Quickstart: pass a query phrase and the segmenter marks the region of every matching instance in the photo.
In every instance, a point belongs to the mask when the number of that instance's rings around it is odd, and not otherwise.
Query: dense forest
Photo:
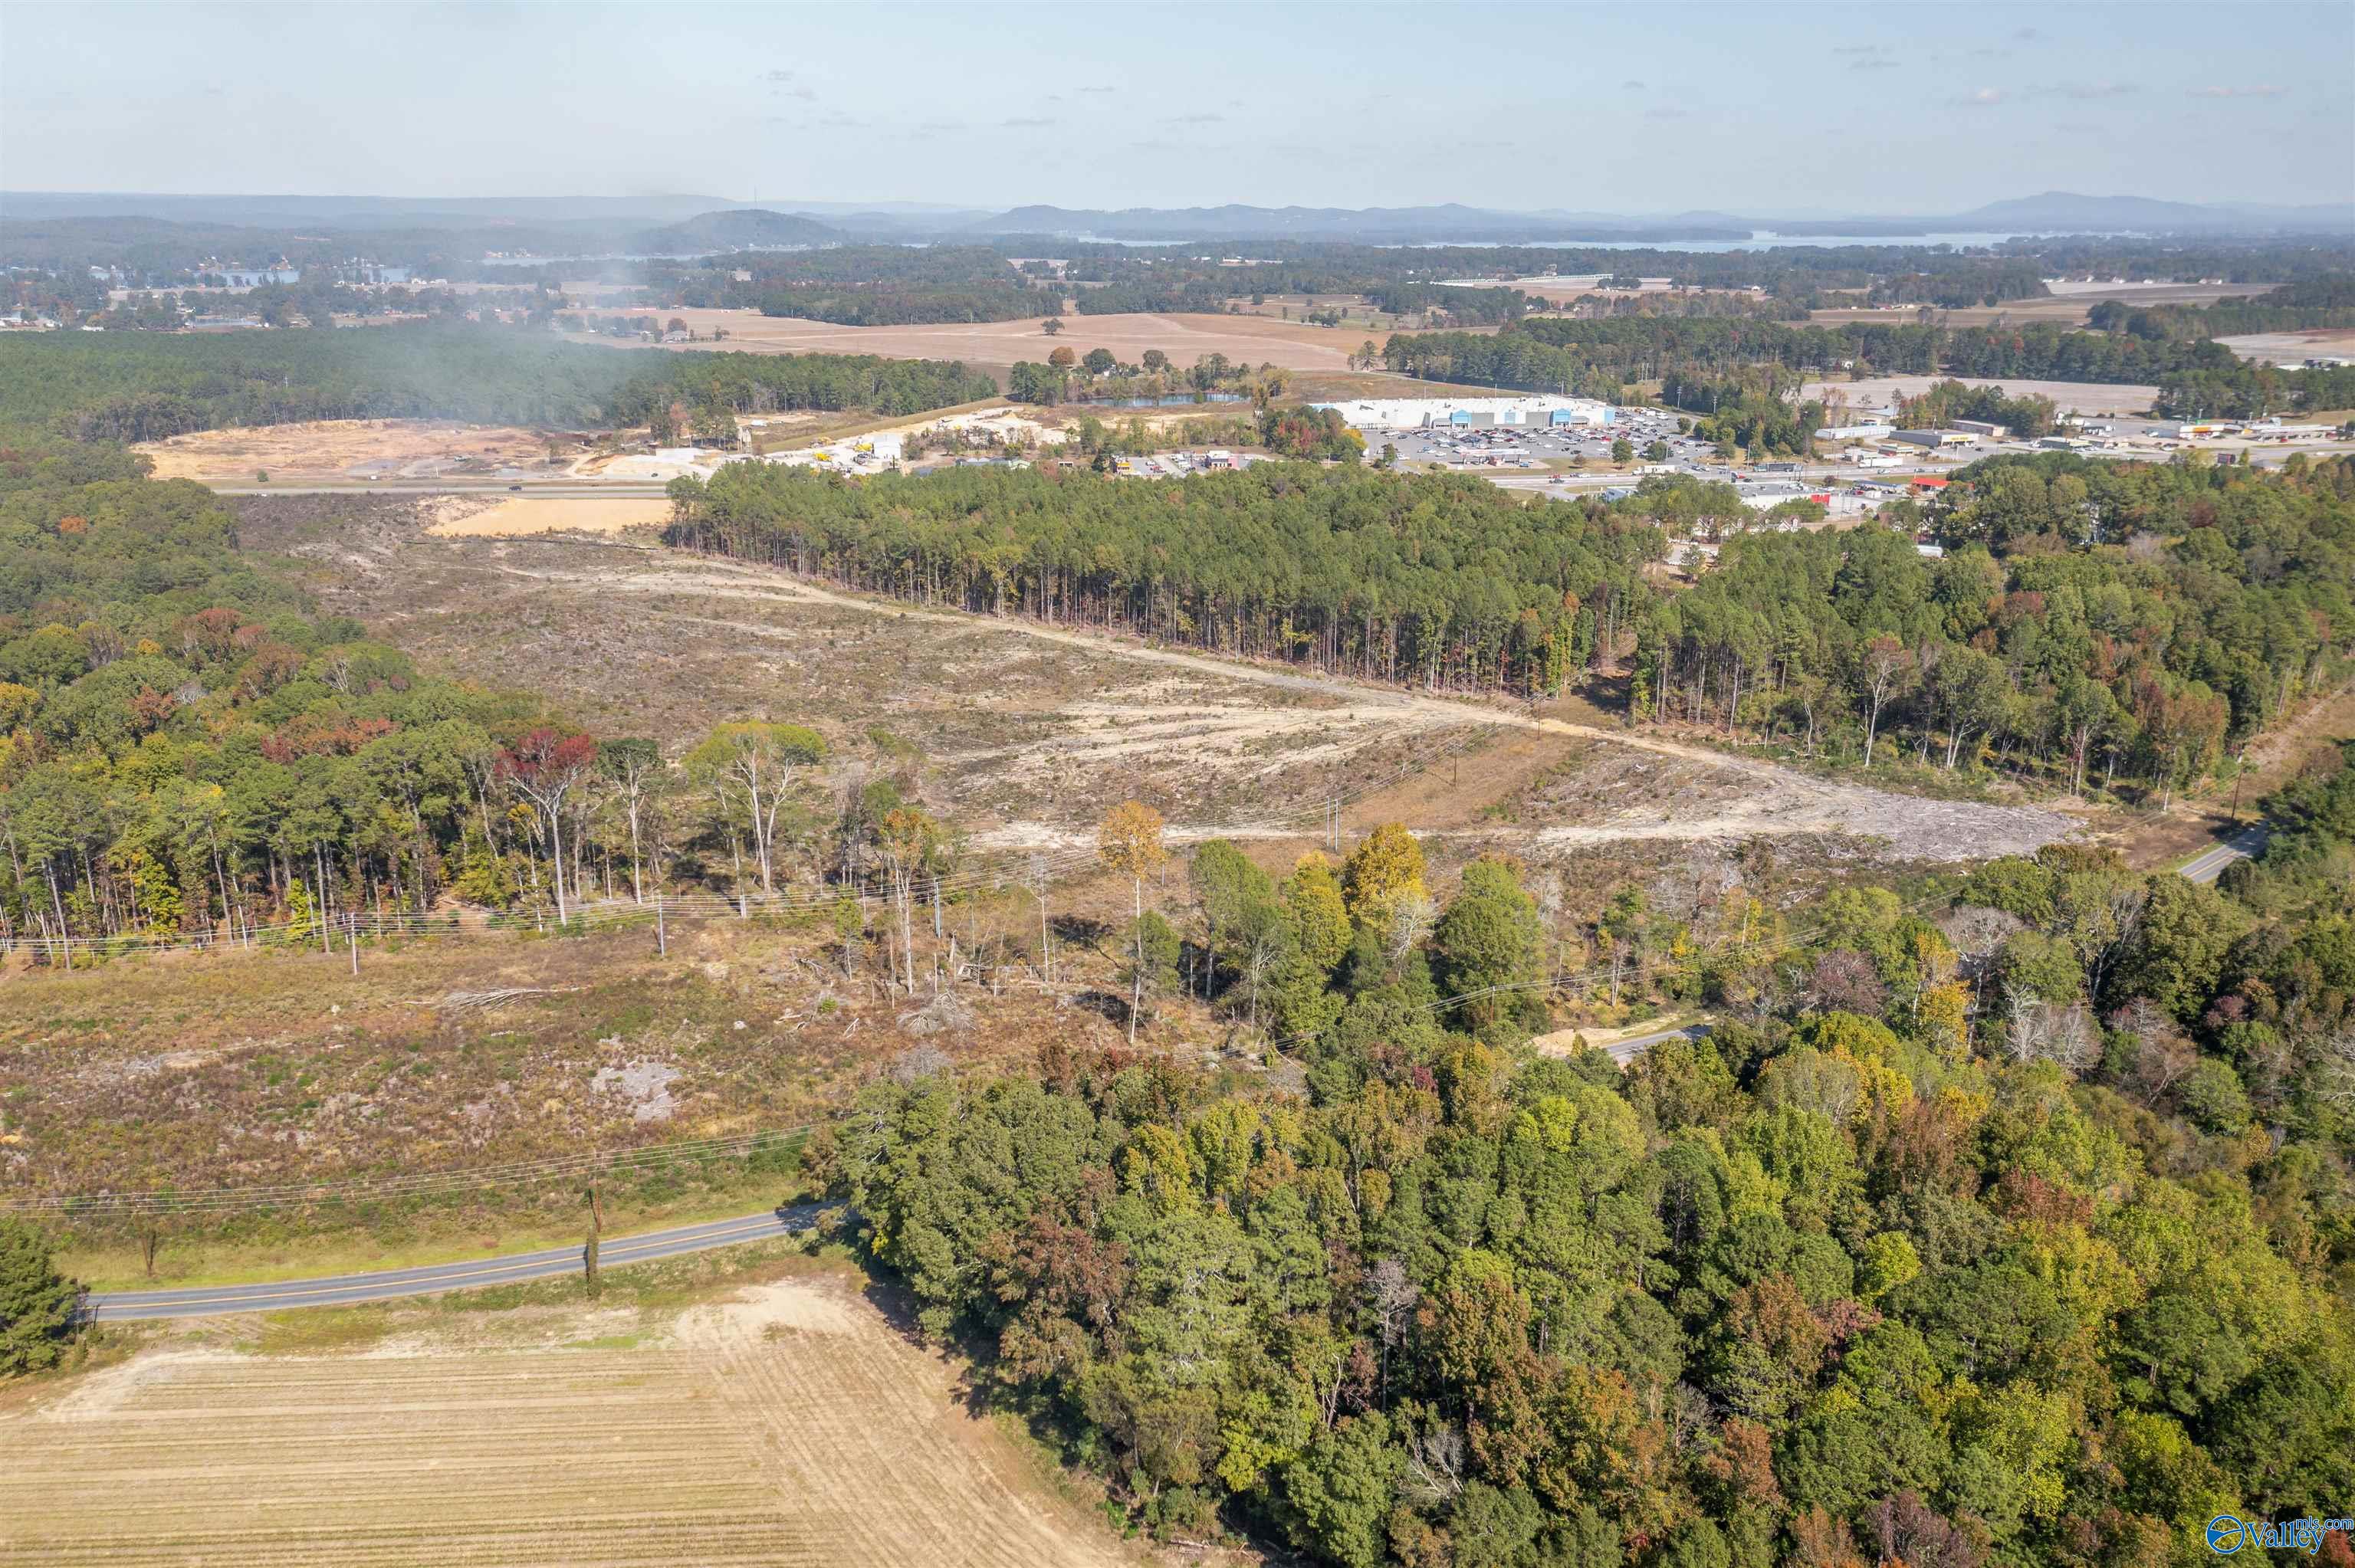
[[[578,427],[647,423],[651,411],[677,401],[693,406],[724,399],[740,411],[862,408],[888,414],[914,413],[994,395],[995,382],[960,364],[847,355],[680,355],[570,344],[523,329],[418,323],[355,329],[180,336],[115,333],[16,334],[0,338],[0,429],[48,429],[88,440],[141,441],[198,429],[327,418],[423,418]]]
[[[1723,546],[1717,567],[1640,624],[1634,711],[1865,761],[1903,751],[1918,765],[1966,768],[1978,759],[2076,792],[2128,780],[2156,798],[2208,771],[2225,753],[2355,674],[2355,463],[2341,458],[2278,476],[2182,465],[2092,462],[2061,453],[1991,460],[1962,471],[1966,497],[1912,521],[1944,542],[1944,558],[1923,559],[1909,532],[1888,528],[1737,535]]]
[[[1200,1072],[1167,1054],[1047,1046],[1035,1074],[962,1077],[915,1055],[875,1082],[816,1153],[867,1255],[912,1292],[922,1329],[975,1355],[980,1393],[1108,1482],[1115,1511],[1163,1541],[1246,1531],[1346,1568],[1732,1568],[2030,1564],[2141,1568],[2203,1561],[2210,1519],[2345,1518],[2355,1486],[2355,745],[2269,805],[2285,832],[2222,892],[2076,847],[1987,863],[1934,915],[1870,886],[1787,905],[1750,876],[1664,906],[1633,887],[1572,927],[1545,914],[1510,862],[1476,861],[1443,906],[1427,892],[1420,849],[1401,829],[1379,829],[1340,867],[1313,853],[1280,883],[1223,842],[1198,847],[1182,920],[1212,1006],[1269,1022],[1304,1097],[1275,1075]],[[1624,1069],[1601,1052],[1542,1055],[1522,1045],[1547,994],[1614,999],[1623,989],[1718,1009],[1710,1033],[1657,1044]],[[1138,920],[1137,968],[1172,989],[1177,928],[1155,909]]]
[[[2049,322],[2006,329],[1865,323],[1796,326],[1738,318],[1616,315],[1602,319],[1530,318],[1493,334],[1450,333],[1391,335],[1383,350],[1387,368],[1430,379],[1487,384],[1532,391],[1602,396],[1627,383],[1678,376],[1684,384],[1752,367],[1813,375],[1948,374],[1974,377],[2158,385],[2160,413],[2233,416],[2355,406],[2355,367],[2287,371],[2243,363],[2225,346],[2210,341],[2071,330]]]
[[[1636,569],[1664,548],[1657,530],[1557,503],[1528,506],[1483,480],[1461,475],[1396,478],[1364,471],[1272,463],[1168,485],[1135,484],[1079,472],[962,471],[845,484],[801,470],[731,464],[708,481],[675,481],[667,543],[774,564],[854,588],[922,601],[1133,633],[1241,656],[1287,658],[1336,673],[1486,690],[1556,691],[1583,666],[1601,631],[1616,631],[1644,596]]]

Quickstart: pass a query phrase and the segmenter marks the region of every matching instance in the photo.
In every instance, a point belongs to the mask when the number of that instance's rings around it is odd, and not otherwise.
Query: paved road
[[[2180,874],[2194,883],[2213,884],[2225,869],[2237,861],[2253,858],[2263,850],[2269,838],[2270,828],[2258,824],[2243,829],[2179,868]]]
[[[582,1268],[582,1248],[564,1247],[494,1258],[378,1272],[262,1284],[93,1294],[87,1299],[90,1315],[99,1320],[182,1318],[368,1302],[574,1274]],[[827,1205],[804,1202],[738,1218],[678,1227],[604,1242],[600,1251],[601,1267],[667,1257],[793,1234],[810,1227]]]

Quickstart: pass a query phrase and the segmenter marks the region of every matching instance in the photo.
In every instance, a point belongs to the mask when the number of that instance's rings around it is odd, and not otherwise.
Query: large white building
[[[1432,427],[1598,427],[1611,424],[1615,413],[1610,405],[1593,399],[1546,395],[1485,397],[1444,397],[1357,400],[1318,404],[1314,407],[1335,409],[1350,427],[1363,430],[1412,429]]]

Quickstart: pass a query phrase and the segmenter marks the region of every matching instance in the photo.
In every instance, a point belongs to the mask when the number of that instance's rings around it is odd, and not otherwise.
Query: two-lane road
[[[2262,852],[2270,836],[2270,830],[2262,823],[2242,829],[2179,868],[2179,874],[2193,883],[2213,884],[2225,869],[2237,861],[2254,858]]]
[[[85,1308],[97,1320],[183,1318],[369,1302],[558,1277],[581,1270],[584,1248],[570,1246],[485,1259],[369,1273],[261,1284],[91,1294]],[[788,1235],[811,1227],[827,1205],[813,1202],[789,1205],[751,1215],[673,1228],[601,1243],[600,1268],[688,1254],[738,1244]]]

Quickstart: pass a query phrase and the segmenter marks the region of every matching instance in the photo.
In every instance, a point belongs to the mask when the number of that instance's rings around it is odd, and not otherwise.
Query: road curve
[[[268,1283],[143,1291],[94,1293],[86,1298],[84,1310],[91,1319],[104,1321],[183,1318],[363,1303],[564,1276],[582,1269],[582,1248],[568,1246],[485,1259],[368,1273]],[[600,1267],[663,1258],[790,1234],[809,1228],[827,1205],[813,1202],[786,1205],[747,1216],[677,1227],[602,1243]]]
[[[2253,858],[2263,850],[2269,838],[2270,830],[2263,824],[2244,828],[2179,867],[2179,874],[2193,883],[2212,885],[2225,869],[2237,861]]]

